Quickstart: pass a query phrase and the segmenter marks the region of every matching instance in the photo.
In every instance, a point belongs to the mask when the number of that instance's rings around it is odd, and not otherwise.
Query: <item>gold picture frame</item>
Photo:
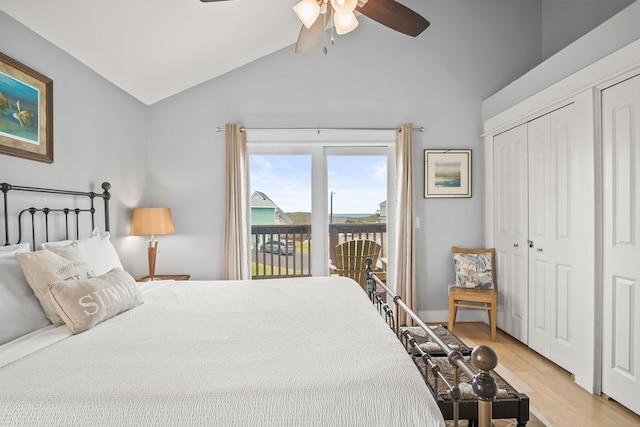
[[[430,149],[424,151],[424,178],[424,198],[471,198],[472,183],[471,178],[472,154],[471,149],[442,149],[438,150]]]
[[[53,81],[49,78],[0,52],[0,153],[47,163],[53,163]]]

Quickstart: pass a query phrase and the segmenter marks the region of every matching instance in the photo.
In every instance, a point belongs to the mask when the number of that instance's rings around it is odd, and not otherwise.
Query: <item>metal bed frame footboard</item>
[[[41,208],[31,207],[21,210],[17,216],[17,224],[18,235],[17,239],[14,243],[22,243],[23,239],[23,215],[30,214],[31,222],[31,238],[32,250],[36,250],[36,214],[40,213],[44,215],[44,238],[47,243],[50,237],[49,228],[49,216],[52,214],[64,214],[65,240],[69,240],[71,236],[69,224],[70,221],[69,216],[75,219],[75,239],[80,239],[80,233],[79,227],[81,214],[89,214],[91,222],[91,231],[95,228],[95,210],[94,199],[99,198],[104,199],[104,218],[105,232],[110,231],[109,212],[109,203],[111,196],[110,190],[111,184],[107,182],[103,182],[101,186],[103,190],[103,193],[89,192],[81,192],[77,191],[12,185],[7,183],[0,183],[0,190],[3,194],[4,214],[4,247],[13,243],[10,240],[10,230],[8,204],[8,195],[10,191],[16,191],[86,197],[89,199],[89,208],[74,207],[66,208],[51,208],[45,207]]]
[[[458,427],[459,423],[460,403],[461,396],[458,379],[460,370],[472,378],[472,388],[478,399],[478,410],[477,419],[480,427],[492,427],[492,404],[498,392],[496,381],[489,373],[498,365],[498,356],[490,346],[481,345],[473,349],[471,356],[472,363],[477,367],[477,371],[466,362],[462,353],[458,350],[452,349],[421,320],[402,299],[377,277],[372,267],[372,261],[369,257],[366,261],[366,289],[371,300],[377,307],[379,312],[400,340],[408,340],[414,358],[421,358],[434,375],[436,387],[435,393],[437,397],[437,385],[439,379],[449,391],[453,402],[453,421],[454,427]],[[416,343],[414,339],[408,337],[401,332],[399,322],[399,309],[406,313],[441,349],[454,369],[454,379],[452,383],[442,374],[439,367],[434,363],[430,354],[423,351]],[[378,293],[378,286],[386,292],[385,297]],[[390,298],[395,306],[395,311],[387,304]]]

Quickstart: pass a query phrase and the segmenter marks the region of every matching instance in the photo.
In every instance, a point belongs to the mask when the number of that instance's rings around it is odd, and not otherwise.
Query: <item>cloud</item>
[[[380,203],[386,200],[387,175],[386,156],[329,156],[327,176],[329,197],[330,192],[335,192],[333,200],[334,213],[375,213]],[[311,157],[306,155],[250,155],[250,171],[251,191],[261,191],[268,195],[284,212],[300,211],[311,212]]]

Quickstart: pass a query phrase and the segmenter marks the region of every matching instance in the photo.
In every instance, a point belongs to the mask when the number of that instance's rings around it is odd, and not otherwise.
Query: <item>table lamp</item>
[[[174,232],[170,208],[134,208],[131,229],[131,235],[142,236],[149,236],[148,243],[149,280],[155,280],[155,270],[158,240],[154,239],[156,235],[169,234],[173,234]]]

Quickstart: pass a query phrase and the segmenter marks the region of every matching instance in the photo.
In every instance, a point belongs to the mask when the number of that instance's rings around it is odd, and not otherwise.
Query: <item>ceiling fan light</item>
[[[354,12],[350,12],[346,14],[334,13],[334,24],[337,34],[340,35],[346,34],[352,31],[358,26],[358,22]]]
[[[358,0],[331,0],[331,3],[336,13],[343,14],[347,14],[353,12],[358,4]]]
[[[305,26],[306,28],[310,28],[319,16],[320,12],[320,6],[316,0],[302,0],[292,8],[298,17]]]

